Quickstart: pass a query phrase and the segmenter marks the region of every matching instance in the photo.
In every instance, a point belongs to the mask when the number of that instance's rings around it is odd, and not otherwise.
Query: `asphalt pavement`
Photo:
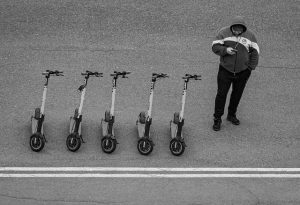
[[[299,141],[300,103],[299,33],[297,29],[299,14],[298,2],[293,0],[281,2],[275,1],[184,1],[37,1],[30,0],[25,2],[11,1],[0,1],[0,86],[1,111],[0,136],[0,168],[27,167],[53,167],[192,168],[300,168],[300,145]],[[215,177],[220,172],[175,172],[175,177],[168,177],[170,172],[160,172],[160,178],[152,172],[125,172],[118,178],[114,171],[96,172],[102,175],[69,177],[70,172],[49,172],[53,174],[68,174],[58,178],[54,176],[27,176],[45,173],[40,171],[25,172],[26,176],[16,177],[17,171],[0,171],[0,204],[200,204],[232,204],[295,205],[300,203],[300,183],[299,170],[294,172],[280,171],[280,177],[267,177],[259,172],[246,172],[250,177],[239,177],[240,172],[229,172],[233,177]],[[213,108],[216,91],[216,78],[219,58],[211,52],[211,43],[219,28],[227,25],[234,14],[242,14],[256,35],[261,51],[259,65],[252,73],[237,112],[242,125],[235,126],[223,119],[221,132],[215,132],[211,129]],[[112,83],[110,75],[114,70],[131,71],[128,79],[119,79],[117,83],[115,133],[119,143],[115,152],[109,155],[102,152],[100,144],[101,134],[100,123],[105,111],[110,108]],[[83,110],[82,134],[85,142],[75,154],[67,150],[65,143],[69,127],[69,120],[80,101],[80,95],[77,90],[84,80],[80,73],[86,70],[104,72],[104,78],[89,80]],[[45,109],[45,134],[48,142],[40,153],[32,152],[29,146],[31,131],[30,118],[35,108],[40,106],[44,80],[41,73],[47,69],[62,70],[66,76],[50,78]],[[153,106],[153,122],[150,133],[155,144],[153,152],[148,156],[141,156],[137,150],[138,133],[135,123],[139,112],[148,110],[150,82],[152,72],[163,72],[169,74],[169,78],[158,81],[155,86]],[[183,156],[175,157],[169,152],[170,132],[169,124],[174,112],[180,111],[183,82],[181,78],[187,73],[202,75],[202,81],[189,82],[185,112],[185,123],[183,131],[187,146]],[[278,174],[269,170],[267,174]],[[11,176],[3,177],[3,173]],[[136,174],[132,178],[128,174]]]

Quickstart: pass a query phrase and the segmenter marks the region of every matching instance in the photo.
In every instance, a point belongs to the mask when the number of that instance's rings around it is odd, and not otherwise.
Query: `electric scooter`
[[[73,152],[77,151],[80,147],[82,142],[83,143],[85,142],[84,141],[82,137],[81,129],[82,119],[82,111],[84,99],[85,97],[86,89],[89,77],[103,77],[103,73],[87,71],[84,73],[80,73],[85,77],[84,84],[79,87],[78,89],[81,93],[81,98],[79,108],[76,108],[73,116],[70,117],[70,121],[69,134],[66,141],[66,145],[69,150]]]
[[[175,111],[173,120],[170,121],[170,126],[171,136],[170,147],[169,145],[170,150],[173,155],[178,156],[182,155],[184,151],[186,146],[182,132],[182,130],[184,123],[184,112],[186,99],[187,85],[190,79],[199,80],[201,80],[201,75],[195,75],[187,74],[181,79],[184,79],[184,85],[182,97],[182,105],[181,110],[180,112],[176,112]]]
[[[113,127],[115,120],[114,110],[115,108],[115,97],[116,93],[117,81],[118,77],[127,78],[129,77],[125,76],[129,74],[132,72],[128,72],[124,71],[122,72],[114,71],[114,73],[110,75],[113,77],[112,84],[113,85],[112,92],[112,99],[111,106],[110,110],[106,110],[104,119],[101,119],[102,137],[101,141],[101,145],[103,152],[110,154],[111,153],[116,149],[117,141],[115,137],[114,129]]]
[[[45,112],[45,105],[47,90],[49,80],[50,76],[63,76],[62,71],[54,70],[56,71],[47,70],[41,74],[44,75],[46,79],[44,86],[43,94],[42,99],[42,103],[41,108],[35,108],[35,111],[34,116],[31,116],[31,120],[32,134],[30,138],[30,146],[33,151],[37,152],[41,151],[44,147],[46,140],[44,133],[43,122],[44,124],[45,115],[44,110]]]
[[[152,121],[152,107],[153,103],[154,89],[155,83],[157,79],[164,78],[168,77],[168,75],[163,73],[153,73],[152,76],[150,93],[149,102],[149,108],[147,113],[147,115],[145,111],[140,112],[140,113],[136,122],[138,130],[138,136],[139,138],[137,146],[138,151],[143,155],[148,155],[152,152],[154,144],[151,138],[150,137],[150,128]]]

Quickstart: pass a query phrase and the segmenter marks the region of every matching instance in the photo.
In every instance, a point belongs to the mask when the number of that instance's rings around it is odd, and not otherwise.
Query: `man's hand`
[[[233,55],[236,54],[237,50],[231,47],[227,47],[226,50],[226,51],[229,55]]]

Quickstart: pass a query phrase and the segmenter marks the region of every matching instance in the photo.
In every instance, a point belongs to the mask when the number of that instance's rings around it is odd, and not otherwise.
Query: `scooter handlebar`
[[[187,74],[182,78],[184,79],[188,79],[201,80],[201,75],[193,74],[195,75]]]
[[[163,73],[152,73],[152,77],[156,79],[157,78],[165,78],[169,77],[167,74]]]
[[[128,78],[126,75],[130,74],[132,72],[126,71],[121,71],[123,72],[116,71],[115,70],[113,74],[111,74],[109,75],[115,77],[122,76],[122,78]]]
[[[47,76],[53,75],[60,76],[64,76],[63,73],[63,71],[59,71],[57,70],[53,71],[49,70],[46,70],[46,72],[43,72],[42,75],[49,75]]]
[[[87,70],[85,73],[81,73],[81,75],[86,76],[90,76],[88,77],[92,76],[99,77],[103,77],[103,73],[96,72],[92,72]]]

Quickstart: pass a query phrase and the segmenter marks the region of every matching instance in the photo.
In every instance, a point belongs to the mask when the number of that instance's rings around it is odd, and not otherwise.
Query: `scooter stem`
[[[114,114],[115,100],[116,90],[117,76],[115,76],[112,81],[113,86],[112,91],[112,101],[111,105],[110,114],[112,116],[114,116]]]
[[[186,94],[187,86],[187,82],[185,79],[183,92],[182,99],[182,105],[179,119],[180,121],[181,122],[183,118],[184,114],[184,111],[186,99]]]
[[[86,88],[84,88],[81,93],[81,99],[79,108],[78,113],[78,119],[79,117],[80,116],[82,112],[83,104],[85,96]]]
[[[116,89],[115,86],[112,90],[112,101],[111,108],[110,112],[111,116],[114,116],[114,111],[115,103],[115,99]]]
[[[44,113],[45,107],[46,96],[47,92],[47,86],[45,85],[44,87],[42,101],[41,111],[41,115],[45,114]]]
[[[149,101],[148,117],[149,118],[151,118],[152,110],[153,102],[154,90],[154,86],[155,82],[152,81],[151,84],[150,94]]]

